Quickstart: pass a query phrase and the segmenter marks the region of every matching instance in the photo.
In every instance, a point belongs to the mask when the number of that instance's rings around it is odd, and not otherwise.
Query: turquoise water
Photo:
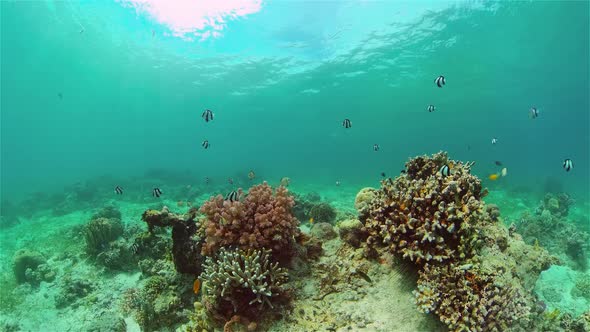
[[[446,150],[456,159],[477,161],[476,173],[484,177],[498,169],[492,162],[501,160],[511,175],[503,185],[539,190],[547,178],[554,178],[570,191],[588,198],[589,171],[589,91],[588,2],[530,2],[474,4],[464,3],[365,3],[357,8],[352,3],[324,2],[278,2],[269,2],[258,12],[227,23],[220,38],[190,41],[171,36],[166,27],[134,9],[115,2],[2,2],[2,198],[12,199],[33,191],[61,190],[64,185],[98,175],[131,176],[153,168],[191,170],[201,177],[221,178],[255,169],[267,178],[287,176],[305,182],[361,184],[378,179],[380,172],[396,174],[409,156]],[[216,120],[206,124],[199,116],[206,107],[215,111]],[[575,168],[568,174],[560,167],[565,158],[572,158]],[[432,80],[444,74],[448,84],[438,90]],[[532,120],[527,115],[533,105],[541,111],[539,118]],[[351,118],[354,127],[346,131],[341,125],[343,118]],[[212,147],[205,152],[199,144],[207,138]],[[432,114],[425,110],[429,103],[438,107]],[[379,153],[371,151],[374,143],[381,144]],[[500,141],[495,147],[490,142],[494,136]]]
[[[58,241],[33,234],[27,223],[51,232],[52,224],[41,226],[50,195],[58,201],[82,183],[89,199],[79,198],[80,209],[62,220],[69,225],[88,221],[93,208],[123,200],[123,220],[138,220],[143,210],[155,202],[150,189],[160,187],[167,204],[194,199],[181,191],[184,186],[199,187],[203,197],[250,185],[246,174],[253,169],[257,179],[277,184],[282,177],[289,177],[295,192],[317,191],[341,212],[353,211],[354,196],[362,187],[377,186],[382,174],[397,176],[410,156],[447,151],[452,159],[476,162],[473,171],[491,191],[489,200],[510,213],[506,218],[515,221],[524,211],[533,211],[547,191],[566,192],[577,201],[570,221],[587,226],[590,202],[590,6],[588,1],[499,2],[393,1],[252,1],[254,7],[220,14],[184,12],[196,26],[179,28],[178,21],[185,17],[179,7],[156,13],[132,1],[1,1],[1,147],[0,192],[3,215],[35,211],[38,215],[21,217],[20,226],[6,233],[0,258],[5,260],[4,276],[11,275],[10,262],[15,250],[39,241]],[[200,116],[205,109],[212,109],[216,118],[207,124]],[[508,174],[493,182],[487,178],[505,167]],[[443,74],[447,85],[438,89],[433,80]],[[562,166],[564,159],[572,159],[574,168],[567,173]],[[122,198],[112,192],[117,184],[126,190]],[[529,118],[530,107],[539,108],[539,118]],[[341,126],[345,118],[352,120],[351,129]],[[200,144],[206,139],[212,145],[206,150]],[[428,113],[430,103],[437,109]]]

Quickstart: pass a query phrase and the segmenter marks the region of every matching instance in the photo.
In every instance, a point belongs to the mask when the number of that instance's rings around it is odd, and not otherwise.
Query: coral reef
[[[283,286],[288,277],[287,271],[271,261],[270,250],[227,250],[221,247],[216,258],[207,257],[201,277],[204,282],[203,293],[203,301],[210,314],[222,321],[229,321],[233,315],[237,315],[251,319],[256,319],[263,311],[265,305],[273,309],[272,302],[277,303],[281,297],[286,297],[286,292]]]
[[[551,252],[558,256],[562,262],[576,269],[584,271],[588,269],[588,255],[590,251],[590,234],[571,222],[565,217],[568,213],[569,206],[572,204],[572,200],[565,194],[561,194],[557,195],[547,194],[536,210],[536,214],[523,213],[519,221],[515,224],[516,229],[522,236],[527,244],[533,244],[537,243],[546,248]]]
[[[574,204],[575,202],[570,196],[565,193],[561,193],[557,194],[547,193],[544,197],[536,211],[536,214],[541,215],[549,213],[553,216],[558,217],[566,217],[568,214],[570,206]]]
[[[426,264],[421,272],[416,293],[416,300],[420,309],[426,313],[433,312],[453,331],[505,331],[516,321],[529,319],[530,311],[527,296],[519,287],[512,287],[512,280],[502,280],[495,275],[472,268],[468,265],[458,266],[452,263],[443,265],[434,265]]]
[[[494,205],[487,206],[481,199],[486,193],[477,177],[470,174],[470,168],[473,164],[449,160],[446,153],[440,152],[431,157],[423,156],[414,158],[406,163],[406,173],[393,180],[389,179],[383,180],[381,189],[376,191],[369,203],[359,204],[361,220],[369,235],[367,241],[368,247],[378,251],[383,245],[392,253],[414,262],[420,270],[417,289],[415,295],[417,304],[422,312],[434,312],[449,329],[455,331],[504,331],[515,327],[530,329],[534,323],[535,305],[532,289],[540,273],[556,261],[543,248],[526,245],[514,230],[508,230],[500,221],[500,210]],[[438,170],[447,165],[451,170],[450,174],[441,174]],[[371,196],[369,190],[365,190],[363,196]]]
[[[449,160],[446,154],[441,152],[431,158],[424,156],[415,158],[406,163],[407,173],[393,180],[389,179],[383,180],[381,189],[376,192],[368,207],[369,211],[361,221],[369,233],[368,242],[384,244],[388,246],[392,253],[399,253],[415,262],[443,261],[473,256],[472,249],[477,238],[475,231],[479,225],[491,222],[484,209],[484,203],[480,200],[485,194],[478,178],[470,174],[470,164]],[[448,165],[451,169],[451,175],[446,177],[438,172],[443,165]]]
[[[275,257],[281,260],[289,260],[293,253],[294,238],[299,232],[297,219],[293,216],[291,210],[294,205],[294,200],[285,187],[281,186],[276,189],[273,196],[273,190],[265,181],[263,184],[251,187],[244,201],[233,201],[226,200],[220,195],[213,197],[202,205],[200,210],[206,217],[203,224],[205,231],[205,242],[202,249],[203,255],[212,255],[221,247],[236,246],[242,249],[259,249],[264,248],[272,250]]]
[[[101,218],[92,219],[86,226],[84,230],[84,235],[86,246],[86,252],[91,255],[96,255],[103,251],[107,250],[111,241],[113,241],[123,234],[123,225],[119,219],[110,219],[99,217]]]
[[[339,235],[342,240],[352,246],[356,248],[360,246],[362,242],[366,241],[368,234],[364,231],[362,223],[357,219],[349,219],[343,221],[339,223],[338,228]]]
[[[572,290],[572,295],[575,297],[581,297],[586,298],[590,303],[590,275],[588,274],[581,274],[576,278],[574,287]]]
[[[202,258],[201,254],[202,248],[202,242],[197,233],[198,229],[197,225],[194,220],[196,216],[196,209],[191,209],[184,215],[175,214],[170,212],[166,206],[161,211],[151,210],[145,211],[142,216],[142,220],[147,223],[150,234],[155,233],[155,227],[172,227],[172,255],[174,264],[177,271],[181,273],[188,273],[198,275],[201,271]]]
[[[336,212],[334,208],[329,204],[325,202],[320,202],[322,203],[315,204],[310,210],[309,216],[316,222],[333,223],[336,217]]]
[[[95,287],[88,281],[83,279],[78,278],[74,278],[70,275],[66,275],[61,281],[60,290],[58,294],[55,299],[55,304],[58,309],[64,308],[68,306],[76,306],[80,305],[79,299],[81,299],[89,295],[93,291]]]
[[[368,187],[360,190],[355,197],[355,201],[354,206],[357,211],[359,215],[359,219],[364,220],[368,218],[370,211],[370,204],[375,198],[377,194],[377,190]]]
[[[331,224],[325,222],[321,222],[313,225],[311,229],[311,234],[312,236],[317,238],[317,239],[325,241],[330,240],[336,237],[337,236]]]
[[[40,266],[45,264],[46,261],[44,257],[38,252],[26,249],[21,249],[16,252],[13,258],[13,269],[14,273],[17,283],[22,283],[32,281],[31,277],[31,271],[37,270]],[[28,270],[29,272],[27,276]]]
[[[190,291],[190,288],[185,286],[189,283],[190,278],[174,274],[169,274],[165,276],[158,275],[147,278],[144,282],[142,287],[138,288],[133,288],[126,290],[121,299],[120,307],[125,314],[130,315],[144,331],[160,331],[183,322],[186,318],[183,313],[183,309],[190,305],[193,296]]]
[[[303,195],[294,194],[295,203],[292,210],[293,214],[297,219],[301,221],[305,221],[309,220],[310,216],[310,211],[315,204],[319,203],[321,199],[320,195],[314,192]]]

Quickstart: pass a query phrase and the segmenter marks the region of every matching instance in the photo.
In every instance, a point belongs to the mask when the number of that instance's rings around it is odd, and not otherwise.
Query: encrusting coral
[[[204,282],[203,293],[203,300],[207,309],[214,317],[218,317],[222,320],[228,321],[232,316],[237,315],[252,319],[258,317],[265,305],[273,309],[273,299],[286,295],[285,290],[282,286],[288,279],[287,270],[278,266],[278,263],[272,263],[271,259],[270,250],[228,250],[221,248],[215,258],[207,257],[201,277]]]
[[[275,257],[288,258],[293,255],[294,238],[300,233],[297,220],[293,215],[291,211],[294,205],[294,199],[284,186],[280,186],[274,191],[265,181],[263,184],[251,187],[248,193],[243,201],[234,201],[226,200],[220,195],[213,197],[208,201],[204,203],[200,210],[206,216],[203,226],[205,230],[205,242],[202,249],[203,255],[212,255],[221,247],[236,246],[242,249],[271,249]]]

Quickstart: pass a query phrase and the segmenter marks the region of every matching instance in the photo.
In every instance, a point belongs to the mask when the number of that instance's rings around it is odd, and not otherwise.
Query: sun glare
[[[155,21],[169,28],[174,36],[180,37],[189,40],[197,38],[201,40],[220,37],[228,22],[260,11],[262,7],[262,0],[150,0],[117,0],[123,5],[135,8],[137,14],[147,14]]]

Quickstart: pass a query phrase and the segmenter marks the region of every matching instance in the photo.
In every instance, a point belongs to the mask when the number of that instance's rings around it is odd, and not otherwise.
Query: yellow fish
[[[193,290],[195,294],[199,294],[198,293],[200,289],[200,281],[199,279],[195,279],[193,286]]]
[[[494,174],[496,173],[489,175],[488,178],[493,181],[497,180],[499,178],[499,174]]]
[[[314,223],[314,219],[312,216],[309,220],[309,223],[312,224]]]

